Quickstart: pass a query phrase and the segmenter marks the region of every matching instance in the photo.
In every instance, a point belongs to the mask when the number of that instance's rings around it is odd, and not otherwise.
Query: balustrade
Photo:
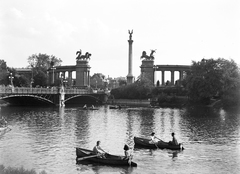
[[[12,93],[17,94],[58,94],[59,92],[59,88],[54,87],[52,88],[35,88],[17,87],[0,87],[0,93],[3,94],[8,94]],[[65,94],[87,94],[91,92],[87,89],[76,89],[73,88],[69,89],[64,89]]]

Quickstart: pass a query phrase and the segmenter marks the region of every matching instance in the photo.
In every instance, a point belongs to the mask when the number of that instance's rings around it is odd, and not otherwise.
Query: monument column
[[[130,33],[130,29],[129,31],[129,38],[128,42],[129,44],[129,48],[128,63],[128,71],[127,80],[127,84],[132,84],[133,82],[132,67],[132,45],[133,41],[132,39],[133,29]]]

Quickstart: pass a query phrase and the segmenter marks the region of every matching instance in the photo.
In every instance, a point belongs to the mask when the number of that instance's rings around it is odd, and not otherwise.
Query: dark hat
[[[129,150],[129,149],[128,145],[125,144],[123,149],[125,150]]]
[[[153,133],[152,131],[151,136],[155,135],[154,131]]]

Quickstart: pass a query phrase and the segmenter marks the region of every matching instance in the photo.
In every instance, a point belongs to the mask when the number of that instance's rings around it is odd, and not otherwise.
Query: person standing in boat
[[[170,134],[172,135],[172,141],[169,141],[169,144],[172,145],[179,145],[179,144],[176,138],[175,137],[175,133]]]
[[[100,143],[102,142],[98,141],[97,142],[95,147],[94,145],[93,151],[95,154],[100,155],[103,157],[104,157],[104,155],[106,152],[100,147]]]
[[[157,144],[160,139],[156,137],[154,132],[152,132],[151,135],[151,140],[148,142],[151,144]]]

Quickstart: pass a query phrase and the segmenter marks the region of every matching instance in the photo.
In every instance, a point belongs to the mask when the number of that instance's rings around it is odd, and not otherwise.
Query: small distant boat
[[[136,147],[151,149],[163,149],[178,150],[182,150],[184,149],[181,143],[178,144],[180,145],[171,145],[167,142],[162,141],[158,141],[158,142],[159,143],[155,144],[148,143],[152,140],[149,139],[137,137],[134,137],[135,148]]]
[[[76,157],[77,162],[85,160],[91,162],[101,164],[115,166],[130,166],[135,167],[138,165],[134,162],[130,161],[126,159],[124,159],[124,156],[119,156],[113,155],[106,153],[105,154],[105,158],[101,158],[97,155],[94,155],[93,151],[81,148],[76,148],[76,153],[77,159]]]
[[[109,109],[121,109],[121,106],[116,105],[113,105],[109,106]]]
[[[92,107],[83,107],[82,110],[98,110],[98,108]]]

